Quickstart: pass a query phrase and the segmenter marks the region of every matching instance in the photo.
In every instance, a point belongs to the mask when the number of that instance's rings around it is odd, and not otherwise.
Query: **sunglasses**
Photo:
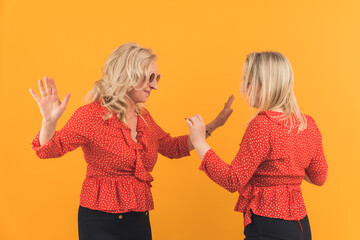
[[[151,73],[150,78],[149,76],[149,81],[150,85],[155,79],[157,83],[160,81],[160,74],[156,75],[154,74],[156,73]]]

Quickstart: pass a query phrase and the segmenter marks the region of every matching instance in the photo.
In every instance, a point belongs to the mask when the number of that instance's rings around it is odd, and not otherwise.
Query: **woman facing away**
[[[222,161],[221,159],[207,143],[205,137],[206,127],[200,115],[195,115],[185,120],[190,130],[191,141],[202,161],[200,168],[210,179],[231,192],[239,191],[239,197],[234,211],[244,212],[244,234],[246,240],[259,239],[307,239],[311,239],[311,232],[308,218],[300,186],[303,179],[313,184],[320,186],[324,184],[326,180],[328,167],[323,151],[321,134],[313,118],[304,114],[299,110],[293,90],[294,79],[291,64],[285,56],[277,52],[255,52],[248,55],[244,65],[241,83],[241,92],[245,94],[247,102],[250,106],[258,109],[255,115],[250,120],[241,142],[239,151],[230,165]]]
[[[57,122],[65,110],[69,100],[70,94],[65,95],[64,101],[60,103],[54,79],[45,77],[45,89],[41,80],[39,80],[39,87],[41,98],[30,88],[31,93],[38,105],[43,118],[41,130],[35,137],[32,143],[32,147],[40,158],[57,158],[79,147],[83,150],[87,168],[86,176],[82,186],[78,216],[79,240],[148,240],[152,239],[148,212],[154,208],[153,200],[150,188],[153,178],[151,174],[159,153],[169,158],[179,158],[188,156],[190,151],[194,148],[188,135],[172,137],[160,128],[142,104],[146,102],[152,90],[157,90],[160,78],[156,62],[157,57],[150,50],[133,43],[128,43],[120,46],[112,52],[104,66],[102,79],[96,82],[90,93],[91,103],[78,108],[61,130],[56,131]],[[232,95],[224,108],[214,120],[206,126],[207,131],[204,137],[225,123],[232,112],[230,108],[233,99]]]

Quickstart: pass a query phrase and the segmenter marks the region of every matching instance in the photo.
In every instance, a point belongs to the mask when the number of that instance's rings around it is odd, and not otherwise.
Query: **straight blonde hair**
[[[305,116],[300,110],[297,104],[296,98],[293,91],[294,81],[293,71],[289,61],[282,53],[270,51],[268,52],[254,52],[248,55],[243,67],[241,82],[241,93],[245,93],[245,98],[249,105],[258,109],[249,122],[257,116],[259,112],[278,109],[281,109],[284,114],[285,115],[281,116],[283,120],[289,120],[290,124],[290,131],[294,126],[294,117],[299,121],[298,130],[299,132],[307,128],[307,122]]]
[[[157,58],[155,54],[153,54],[151,49],[142,48],[137,43],[125,43],[114,50],[110,55],[103,67],[103,78],[95,82],[94,86],[86,96],[86,102],[92,102],[101,100],[101,104],[110,111],[102,118],[105,120],[111,118],[115,113],[119,120],[125,122],[127,114],[128,106],[126,99],[127,95],[126,94],[137,86],[145,81],[148,77],[149,72],[148,71],[150,65],[155,62]],[[140,115],[142,108],[142,104],[135,104],[135,112]]]

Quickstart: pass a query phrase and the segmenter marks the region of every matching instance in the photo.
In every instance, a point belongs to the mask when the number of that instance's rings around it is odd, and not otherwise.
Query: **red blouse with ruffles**
[[[106,121],[101,118],[108,110],[101,105],[100,100],[78,108],[63,128],[55,133],[52,139],[45,146],[40,146],[38,132],[32,143],[32,147],[40,158],[57,158],[81,146],[84,153],[84,157],[87,163],[87,171],[80,197],[80,205],[88,208],[107,212],[120,213],[131,211],[148,211],[154,208],[153,200],[150,188],[153,178],[150,173],[153,169],[158,157],[158,152],[169,158],[179,158],[190,155],[188,144],[188,136],[172,137],[161,129],[155,122],[148,111],[144,109],[138,118],[137,133],[137,142],[131,138],[131,129],[125,124],[117,119],[116,115]]]
[[[305,114],[307,121],[307,128],[298,133],[299,122],[293,117],[293,129],[289,131],[289,121],[281,118],[282,113],[273,111],[265,111],[259,113],[249,124],[241,141],[239,151],[230,165],[222,161],[211,148],[207,151],[200,166],[200,170],[204,171],[213,181],[231,192],[239,191],[239,197],[234,211],[244,212],[244,227],[251,222],[251,211],[255,214],[267,217],[288,220],[302,220],[307,214],[300,186],[306,172],[313,183],[320,186],[326,181],[328,167],[323,151],[321,134],[313,119]]]

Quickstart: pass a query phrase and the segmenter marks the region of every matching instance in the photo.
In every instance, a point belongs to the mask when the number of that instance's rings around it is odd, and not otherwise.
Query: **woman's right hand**
[[[61,116],[65,110],[69,100],[71,94],[68,92],[61,103],[60,101],[55,83],[54,78],[49,78],[45,76],[44,78],[45,86],[45,90],[41,79],[38,80],[39,89],[41,96],[41,98],[35,93],[33,89],[29,89],[31,94],[37,103],[43,118],[43,123],[51,123],[56,124],[57,121]]]

